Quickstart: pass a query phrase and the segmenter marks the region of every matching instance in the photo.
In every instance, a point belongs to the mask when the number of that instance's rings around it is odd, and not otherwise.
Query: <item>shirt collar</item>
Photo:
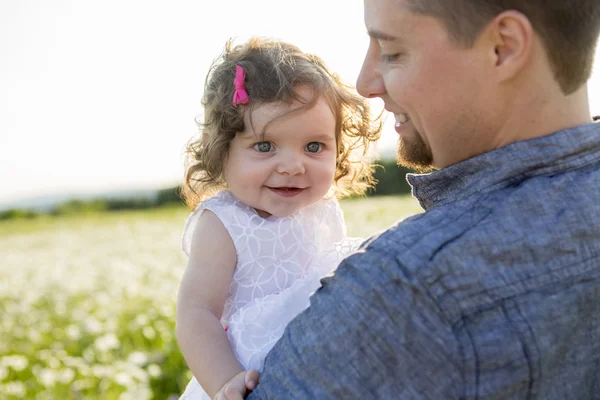
[[[543,137],[516,142],[466,160],[435,172],[427,174],[407,174],[407,180],[412,188],[412,192],[425,210],[465,198],[475,193],[484,193],[513,184],[529,177],[541,175],[551,175],[564,171],[580,168],[590,164],[597,163],[600,159],[600,123],[592,123],[557,132]]]

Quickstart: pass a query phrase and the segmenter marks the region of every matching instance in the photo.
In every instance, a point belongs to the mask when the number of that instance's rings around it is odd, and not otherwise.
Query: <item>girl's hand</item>
[[[247,371],[243,371],[232,378],[217,392],[213,399],[216,400],[243,400],[247,394],[256,388],[260,375],[259,371],[255,370],[251,370]]]

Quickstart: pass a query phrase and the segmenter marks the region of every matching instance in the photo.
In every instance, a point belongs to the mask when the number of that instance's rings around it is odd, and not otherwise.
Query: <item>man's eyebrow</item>
[[[368,35],[372,38],[377,40],[386,41],[397,42],[401,41],[401,39],[397,37],[391,35],[377,30],[368,30]]]

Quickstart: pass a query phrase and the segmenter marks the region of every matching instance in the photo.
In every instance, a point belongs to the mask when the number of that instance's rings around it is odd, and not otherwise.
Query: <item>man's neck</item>
[[[497,132],[495,143],[496,148],[504,146],[514,142],[542,137],[559,131],[592,122],[586,85],[572,94],[565,96],[560,93],[551,93],[552,90],[560,90],[556,88],[551,88],[534,96],[515,98],[505,121]]]

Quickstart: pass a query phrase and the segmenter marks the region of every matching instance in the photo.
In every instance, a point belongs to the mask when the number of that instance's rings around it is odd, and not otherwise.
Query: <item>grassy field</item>
[[[174,338],[176,292],[186,261],[180,249],[180,237],[188,211],[181,206],[148,211],[113,213],[96,213],[58,218],[46,217],[30,220],[0,222],[0,398],[5,399],[166,399],[182,392],[190,376]],[[380,197],[342,201],[350,236],[366,237],[385,228],[396,221],[422,211],[411,197]]]

